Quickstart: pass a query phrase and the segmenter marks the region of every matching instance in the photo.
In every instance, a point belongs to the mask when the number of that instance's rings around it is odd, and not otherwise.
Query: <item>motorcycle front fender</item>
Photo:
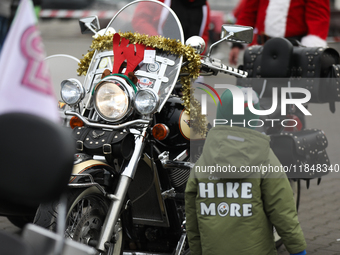
[[[117,185],[119,178],[118,172],[114,168],[103,161],[90,159],[91,160],[86,160],[74,165],[72,172],[72,176],[69,182],[69,187],[73,188],[77,188],[95,186],[105,195],[107,192],[112,193]],[[133,224],[132,226],[133,221],[131,208],[130,206],[126,206],[121,215],[121,220],[123,221],[123,225],[126,234],[132,238],[132,232]]]
[[[83,161],[74,165],[69,183],[69,187],[81,187],[98,186],[96,185],[105,186],[112,186],[112,182],[116,179],[118,179],[114,177],[118,176],[117,171],[113,167],[106,163],[107,162],[91,159],[89,160]]]

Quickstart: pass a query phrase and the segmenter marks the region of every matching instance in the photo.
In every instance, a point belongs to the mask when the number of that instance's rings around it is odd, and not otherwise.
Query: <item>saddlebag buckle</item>
[[[109,154],[113,153],[112,152],[112,149],[111,144],[103,144],[103,153],[104,155]]]
[[[77,140],[76,143],[76,149],[79,151],[83,151],[84,146],[83,145],[83,141],[79,140]]]

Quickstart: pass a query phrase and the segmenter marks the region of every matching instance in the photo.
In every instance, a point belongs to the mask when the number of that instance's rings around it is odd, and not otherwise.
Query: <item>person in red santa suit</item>
[[[327,46],[326,38],[328,34],[330,19],[330,4],[329,0],[247,0],[240,0],[245,3],[237,18],[236,24],[254,27],[254,40],[252,44],[263,44],[269,39],[273,37],[284,37],[288,39],[294,39],[300,41],[302,45],[309,47],[323,47]],[[236,66],[239,53],[243,46],[234,43],[229,55],[229,62]]]
[[[202,37],[208,46],[209,34],[210,10],[209,3],[205,0],[158,0],[161,2],[170,7],[174,11],[182,25],[184,34],[185,40],[192,36],[197,35]],[[160,28],[159,22],[165,22],[167,13],[165,12],[161,12],[150,9],[150,5],[141,2],[136,10],[136,12],[133,19],[134,29],[140,33],[146,33],[150,35],[157,35],[162,33],[156,30]],[[161,13],[161,17],[154,17],[155,13]],[[151,24],[155,24],[152,28]]]

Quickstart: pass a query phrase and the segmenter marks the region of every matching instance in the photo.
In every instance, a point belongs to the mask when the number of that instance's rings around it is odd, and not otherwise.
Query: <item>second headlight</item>
[[[135,100],[135,106],[137,111],[143,115],[150,114],[154,112],[155,112],[159,102],[158,96],[154,93],[154,91],[150,89],[142,89],[137,92]]]
[[[85,94],[85,90],[81,83],[76,79],[68,79],[61,82],[61,97],[65,103],[69,105],[73,105],[77,104],[84,98]]]

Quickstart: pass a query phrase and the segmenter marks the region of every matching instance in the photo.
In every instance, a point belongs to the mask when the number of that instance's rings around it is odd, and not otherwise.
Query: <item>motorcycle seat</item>
[[[291,42],[287,39],[278,37],[279,38],[273,38],[269,40],[264,44],[263,49],[261,61],[261,69],[260,73],[262,78],[287,78],[291,76],[291,67],[293,52],[293,46]]]

